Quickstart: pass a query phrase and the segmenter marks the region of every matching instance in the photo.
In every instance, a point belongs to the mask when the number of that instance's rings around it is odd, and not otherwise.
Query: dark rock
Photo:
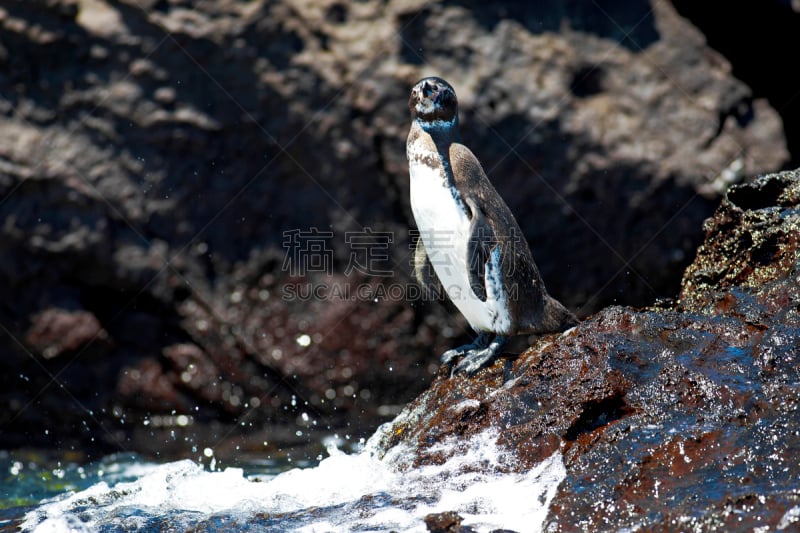
[[[688,0],[671,0],[677,11],[702,31],[710,47],[724,55],[732,65],[732,74],[752,88],[754,95],[767,99],[772,107],[779,111],[783,120],[787,143],[791,156],[788,168],[800,167],[800,102],[797,98],[797,85],[796,76],[791,82],[787,79],[785,70],[779,62],[763,61],[763,57],[779,57],[794,44],[792,36],[800,32],[800,3],[795,0],[776,0],[760,3],[758,9],[753,9],[754,5],[746,0],[733,0],[726,3],[724,22],[719,16],[719,12],[712,4]],[[741,39],[746,34],[749,38]]]
[[[433,533],[457,533],[461,531],[461,523],[463,519],[461,516],[454,512],[444,512],[440,513],[435,513],[424,516],[424,521],[428,530]]]
[[[780,167],[788,157],[778,114],[732,76],[726,61],[706,47],[701,35],[664,2],[566,6],[561,3],[436,3],[417,8],[405,2],[316,3],[219,1],[171,2],[49,0],[5,3],[0,8],[0,319],[0,439],[27,441],[45,425],[71,439],[83,426],[118,445],[117,433],[158,412],[191,411],[195,420],[287,422],[308,411],[327,428],[352,412],[365,427],[420,392],[436,370],[436,355],[465,336],[465,322],[450,309],[433,302],[408,306],[410,221],[404,141],[408,126],[406,104],[411,83],[435,72],[455,83],[462,105],[464,135],[519,218],[552,294],[585,315],[612,302],[641,305],[676,292],[682,270],[702,237],[699,228],[729,184]],[[108,339],[80,334],[70,355],[41,364],[49,344],[20,342],[49,308],[95,317]],[[323,272],[291,272],[285,259],[293,231],[331,231]],[[368,230],[392,236],[380,267],[394,276],[348,271],[355,251],[347,233]],[[353,297],[333,297],[332,288],[350,286]],[[588,413],[570,434],[597,423]],[[304,288],[324,288],[323,295],[301,296]]]
[[[67,352],[74,352],[88,345],[93,345],[97,348],[107,345],[109,340],[108,335],[94,315],[85,311],[70,311],[62,309],[49,308],[33,316],[31,326],[25,337],[26,343],[34,350],[47,359],[60,356]]]
[[[144,412],[167,412],[177,410],[188,411],[189,406],[182,402],[173,383],[165,373],[159,362],[153,359],[143,359],[135,368],[127,368],[120,379],[117,389],[122,400],[132,406],[139,408]]]
[[[799,504],[800,468],[794,456],[800,443],[800,421],[795,414],[800,402],[800,246],[800,171],[765,176],[752,183],[733,187],[706,226],[706,239],[684,277],[680,302],[674,307],[637,310],[626,307],[607,307],[566,334],[544,337],[518,358],[501,360],[472,378],[439,375],[433,385],[381,432],[385,449],[401,443],[415,450],[416,463],[441,462],[441,449],[433,446],[449,435],[471,436],[491,427],[500,432],[499,442],[516,451],[518,461],[508,467],[524,471],[559,450],[568,472],[552,505],[546,530],[615,530],[644,527],[648,530],[720,530],[786,527],[797,519],[788,512]]]

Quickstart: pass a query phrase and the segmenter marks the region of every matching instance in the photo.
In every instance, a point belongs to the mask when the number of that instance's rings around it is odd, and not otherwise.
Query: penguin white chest
[[[471,237],[470,220],[454,190],[447,186],[441,171],[423,163],[409,161],[410,174],[411,208],[432,266],[449,297],[475,330],[502,333],[511,326],[500,277],[499,254],[495,254],[486,264],[485,276],[487,299],[482,302],[472,291],[469,280],[468,245]]]

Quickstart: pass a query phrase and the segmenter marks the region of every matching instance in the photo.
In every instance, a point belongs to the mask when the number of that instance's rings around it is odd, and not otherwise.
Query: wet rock
[[[714,216],[705,222],[706,242],[697,250],[697,257],[684,274],[680,300],[683,307],[692,310],[714,312],[721,293],[734,287],[757,292],[770,283],[788,277],[797,266],[795,251],[800,241],[796,208],[800,200],[800,193],[795,174],[788,173],[776,176],[763,177],[750,184],[731,188]],[[777,301],[774,305],[783,306],[785,301]]]
[[[516,452],[518,460],[508,468],[526,470],[558,450],[563,456],[567,474],[552,505],[546,530],[686,529],[695,531],[787,527],[800,503],[800,469],[794,457],[800,442],[800,422],[795,415],[800,401],[800,245],[800,171],[764,176],[751,183],[733,187],[706,226],[706,239],[684,277],[680,300],[675,305],[642,309],[607,307],[567,333],[543,337],[519,357],[502,359],[470,379],[441,372],[432,386],[404,410],[395,422],[380,429],[385,450],[401,443],[415,451],[415,464],[439,463],[444,459],[435,444],[450,435],[471,436],[490,427],[500,431],[499,442]]]
[[[406,104],[410,85],[425,74],[441,74],[456,85],[462,105],[464,133],[526,231],[551,293],[585,315],[611,302],[643,305],[677,290],[681,272],[701,238],[700,226],[728,185],[780,167],[788,157],[777,113],[730,75],[730,66],[665,2],[594,6],[449,1],[422,5],[400,1],[328,2],[168,2],[50,0],[5,3],[0,10],[0,324],[1,433],[27,440],[43,426],[62,428],[67,439],[86,423],[103,439],[159,411],[188,410],[198,420],[291,422],[309,412],[325,426],[339,424],[351,413],[366,426],[423,390],[436,370],[436,355],[465,337],[466,323],[450,308],[409,298],[410,215],[404,145],[408,124]],[[22,342],[48,309],[66,309],[94,319],[110,341],[78,334],[79,356],[54,358],[41,370],[50,342]],[[322,240],[325,268],[294,272],[287,260],[293,235],[312,230],[333,232]],[[349,237],[369,231],[390,235],[385,259],[361,272],[350,269],[362,260]],[[348,297],[331,295],[335,287],[352,290]],[[304,288],[326,289],[304,297]]]
[[[455,512],[432,513],[423,518],[428,531],[435,533],[457,533],[469,531],[473,531],[472,528],[465,528],[461,526],[463,518]]]

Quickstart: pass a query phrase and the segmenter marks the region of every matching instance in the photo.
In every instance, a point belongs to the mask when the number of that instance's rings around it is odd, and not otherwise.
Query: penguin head
[[[437,77],[427,77],[416,83],[411,92],[409,103],[409,109],[411,113],[412,119],[417,119],[423,124],[428,123],[432,124],[439,122],[456,124],[458,115],[457,100],[453,87],[444,79]]]

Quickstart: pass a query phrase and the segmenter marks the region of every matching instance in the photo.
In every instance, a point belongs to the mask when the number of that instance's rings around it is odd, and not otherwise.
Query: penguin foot
[[[473,343],[449,350],[442,355],[442,363],[447,364],[460,355],[464,357],[451,371],[451,376],[461,373],[472,375],[497,357],[509,338],[497,335],[493,340],[490,335],[486,333],[481,333]]]
[[[481,331],[473,343],[467,344],[448,350],[441,355],[441,364],[449,364],[456,358],[464,356],[473,351],[484,349],[490,344],[490,334]]]

